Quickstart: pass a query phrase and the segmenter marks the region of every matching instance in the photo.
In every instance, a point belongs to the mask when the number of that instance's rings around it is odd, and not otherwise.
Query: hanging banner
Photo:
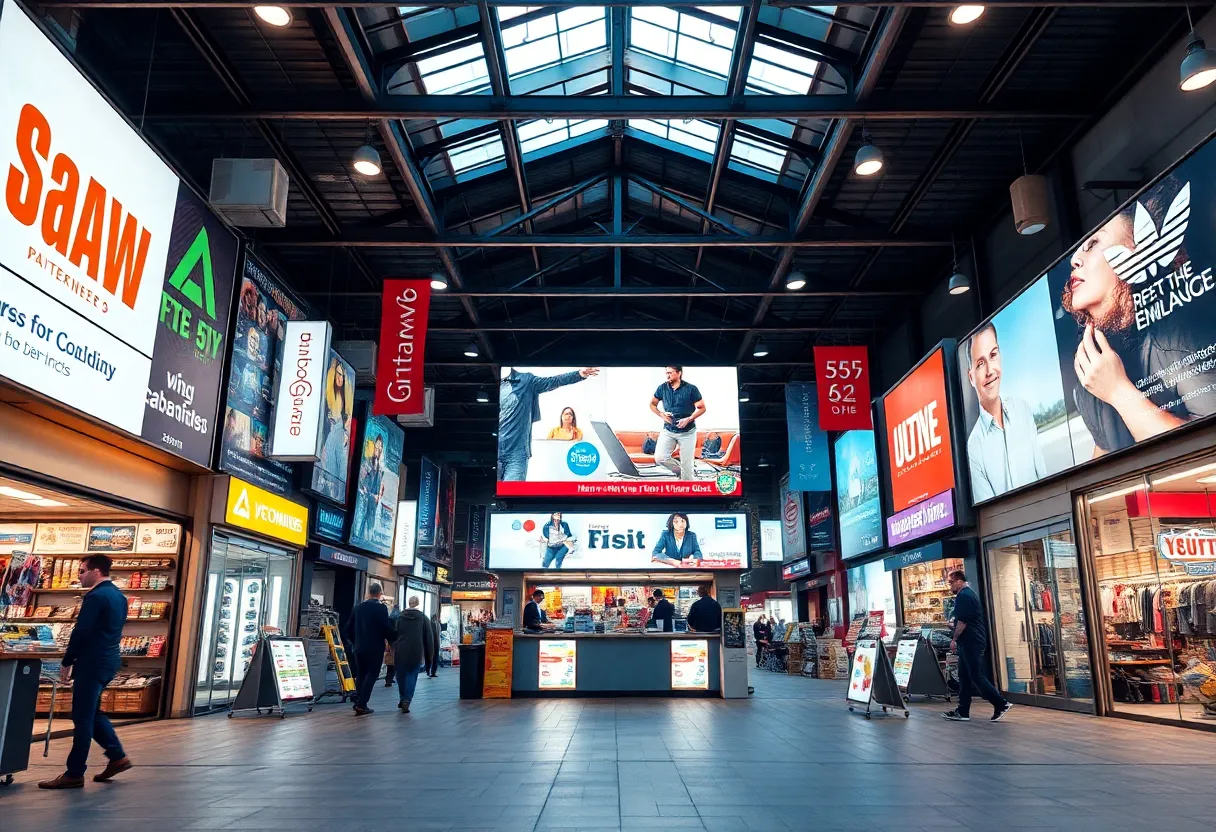
[[[417,547],[435,547],[438,527],[438,514],[440,491],[440,469],[426,457],[421,457],[416,542]]]
[[[807,553],[804,520],[803,494],[796,490],[791,490],[788,473],[781,478],[780,483],[778,508],[782,524],[784,561],[788,561],[804,557]]]
[[[847,347],[816,347],[814,349],[814,363],[816,372],[818,396],[818,425],[823,431],[872,430],[868,351],[865,346]]]
[[[372,416],[365,421],[350,532],[348,536],[349,543],[387,558],[393,556],[395,519],[400,487],[400,471],[403,453],[404,431],[387,417]]]
[[[784,558],[782,548],[782,523],[778,520],[761,520],[760,525],[760,534],[761,562],[782,562]],[[755,563],[752,568],[756,568]]]
[[[804,382],[786,383],[785,390],[790,472],[789,477],[790,488],[797,491],[831,491],[831,480],[827,435],[819,426],[818,404],[814,384]]]
[[[431,287],[428,279],[399,280],[384,280],[382,300],[381,325],[373,414],[389,416],[422,414],[424,409],[424,354]]]
[[[833,497],[831,492],[811,492],[805,495],[806,501],[807,551],[811,554],[824,554],[836,551],[836,538],[832,512]]]
[[[398,502],[394,541],[393,558],[392,562],[394,566],[413,566],[415,555],[417,519],[417,501],[411,501]]]
[[[484,505],[469,505],[469,511],[465,553],[465,571],[470,572],[483,570],[485,566],[485,549],[488,506]]]
[[[318,461],[321,451],[323,406],[326,389],[324,384],[327,359],[329,355],[332,329],[327,321],[287,321],[283,341],[282,366],[278,381],[270,456],[287,461]]]
[[[436,515],[437,528],[433,553],[433,559],[438,563],[451,566],[453,562],[455,531],[456,469],[453,465],[443,464],[440,469],[440,483],[438,509]]]

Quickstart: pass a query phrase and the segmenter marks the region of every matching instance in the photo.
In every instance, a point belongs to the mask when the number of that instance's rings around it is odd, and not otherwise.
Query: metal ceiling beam
[[[95,9],[218,8],[250,8],[265,4],[265,0],[39,0],[37,6],[44,9],[65,8]],[[1049,7],[1074,8],[1183,8],[1189,0],[986,0],[985,4],[989,9]],[[657,6],[675,8],[706,6],[739,6],[739,0],[606,0],[537,0],[528,4],[537,8],[560,8],[590,6],[600,8],[604,6],[645,7]],[[400,9],[401,0],[293,0],[286,4],[295,9],[330,9],[338,7],[350,9]],[[883,6],[897,10],[917,8],[952,8],[959,5],[958,0],[837,0],[832,4],[838,8]],[[475,6],[477,0],[420,0],[410,5],[426,8],[455,8]],[[780,7],[805,8],[809,10],[822,5],[818,0],[781,0]],[[492,6],[518,6],[521,0],[486,0]]]
[[[680,321],[664,322],[657,326],[654,321],[593,321],[569,322],[540,322],[534,323],[506,322],[476,325],[450,324],[430,324],[427,333],[510,332],[514,333],[537,332],[643,332],[659,335],[664,335],[671,332],[742,332],[753,331],[749,324],[729,324],[717,322],[693,323]],[[846,326],[826,327],[815,325],[787,325],[765,327],[753,330],[768,335],[818,333],[853,333],[863,331],[881,331],[873,327]]]
[[[883,121],[983,119],[1008,121],[1027,120],[1042,121],[1086,119],[1091,113],[1069,100],[1058,106],[996,107],[965,102],[944,103],[941,96],[883,93],[862,104],[849,95],[793,95],[711,96],[584,95],[574,96],[548,95],[501,96],[493,95],[382,95],[373,100],[331,94],[277,95],[275,101],[234,108],[223,105],[202,106],[178,96],[149,103],[146,121],[220,121],[262,119],[270,121],[359,122],[378,119],[429,119],[454,118],[527,120],[540,118],[667,119],[697,118],[710,120],[776,118],[862,119]]]
[[[507,231],[525,224],[530,228],[532,219],[575,197],[579,194],[594,186],[606,178],[607,174],[598,174],[557,194],[516,217],[499,226],[484,232],[484,237],[494,237]],[[539,263],[535,268],[540,269]]]
[[[384,118],[377,123],[381,139],[431,234],[442,233],[442,219],[435,205],[426,179],[414,159],[408,138],[400,124]],[[326,9],[325,15],[347,68],[365,99],[374,99],[378,94],[374,72],[357,23],[345,9],[331,7]],[[463,277],[451,252],[440,248],[438,255],[451,286],[458,290],[464,287]],[[475,323],[479,321],[479,313],[471,299],[462,298],[461,303],[468,319]],[[485,335],[477,335],[479,344],[489,358],[493,359],[493,350]]]
[[[889,247],[912,248],[950,248],[949,239],[911,238],[896,238],[878,234],[858,235],[847,229],[818,229],[798,237],[791,235],[760,235],[744,237],[690,234],[524,234],[493,237],[431,233],[424,229],[394,227],[381,229],[349,230],[340,238],[319,237],[316,229],[302,228],[268,229],[254,230],[253,237],[262,244],[307,248],[353,247],[358,248],[435,248],[443,252],[450,249],[470,248],[545,247],[568,248],[636,247],[647,248],[672,247],[683,248],[702,246],[740,248],[775,247],[800,248],[870,248]]]
[[[837,164],[845,154],[853,129],[853,118],[843,117],[835,126],[822,149],[822,157],[819,164],[810,175],[792,224],[793,234],[797,236],[804,232],[827,187]],[[884,12],[865,63],[856,80],[854,93],[859,102],[865,102],[870,95],[897,40],[907,15],[907,9],[897,7]],[[791,267],[795,251],[791,248],[785,248],[770,277],[769,290],[775,290]],[[753,317],[753,324],[758,326],[768,313],[772,300],[764,297],[760,302]],[[737,356],[738,361],[750,350],[752,338],[750,334],[742,340]]]
[[[642,176],[631,174],[627,178],[658,196],[671,202],[679,207],[700,218],[703,222],[703,234],[705,230],[704,224],[709,224],[740,237],[747,237],[748,233],[725,220],[714,216],[706,210],[683,197]]]
[[[666,288],[635,286],[626,286],[620,288],[579,286],[535,289],[468,290],[443,292],[443,297],[465,297],[482,299],[505,298],[524,300],[546,298],[624,299],[645,298],[707,298],[711,299],[775,297],[820,298],[852,297],[870,299],[897,299],[923,296],[923,292],[912,290],[823,290],[801,291],[795,294],[789,292],[735,291],[717,291],[689,288]],[[326,288],[301,294],[354,298],[375,298],[381,296],[378,292],[349,291],[331,291]]]

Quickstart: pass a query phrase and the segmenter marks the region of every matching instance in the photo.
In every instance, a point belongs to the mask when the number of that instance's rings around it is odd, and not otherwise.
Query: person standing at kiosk
[[[662,589],[655,589],[652,594],[655,600],[655,604],[652,618],[656,624],[656,629],[666,632],[674,632],[675,607],[664,595]]]

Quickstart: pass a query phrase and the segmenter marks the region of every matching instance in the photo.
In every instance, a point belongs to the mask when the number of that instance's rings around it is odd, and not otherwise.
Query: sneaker
[[[957,709],[956,709],[943,713],[942,715],[946,720],[953,721],[969,721],[969,716],[960,714]]]
[[[403,713],[410,713],[410,701],[401,701],[398,706],[400,711]]]
[[[996,710],[991,718],[991,722],[998,722],[1013,708],[1013,703],[1006,701],[1003,706]]]
[[[133,764],[127,756],[123,756],[120,760],[109,760],[103,772],[100,773],[93,777],[94,782],[107,782],[115,776],[132,768]]]

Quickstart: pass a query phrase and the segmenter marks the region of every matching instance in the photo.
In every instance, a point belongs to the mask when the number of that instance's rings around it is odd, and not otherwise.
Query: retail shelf
[[[111,572],[168,572],[175,571],[175,566],[158,566],[154,567],[144,566],[112,566]]]
[[[35,594],[54,593],[72,593],[80,595],[84,594],[88,591],[80,587],[72,588],[57,588],[53,589],[49,588],[35,589]],[[162,589],[128,588],[118,587],[124,594],[154,592],[172,592],[176,590],[173,586],[169,586]]]
[[[1110,661],[1109,664],[1113,666],[1134,666],[1163,665],[1172,664],[1171,659],[1155,659],[1149,660],[1124,661]]]

